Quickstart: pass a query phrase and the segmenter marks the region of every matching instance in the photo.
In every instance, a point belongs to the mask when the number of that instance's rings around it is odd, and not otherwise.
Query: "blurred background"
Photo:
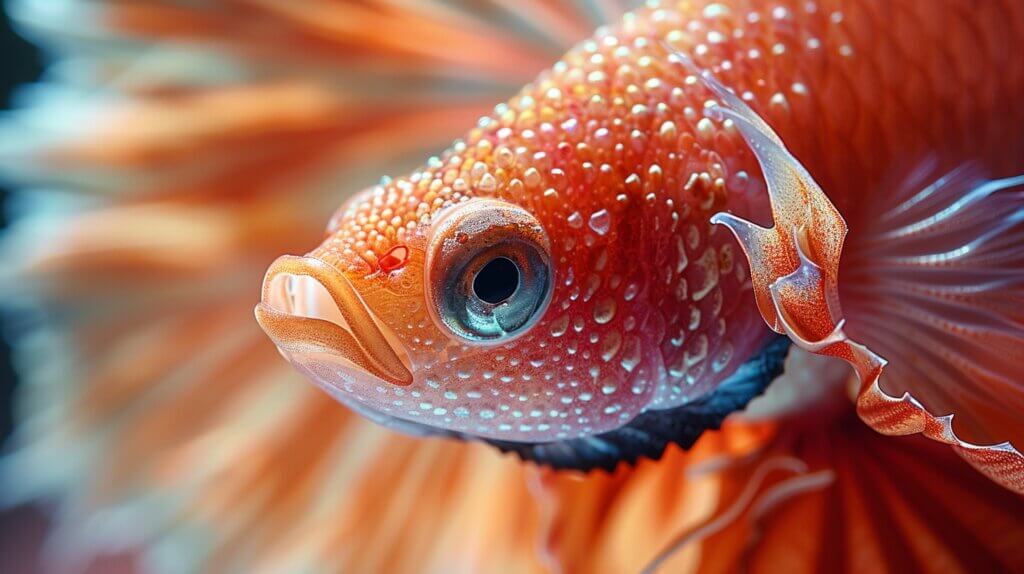
[[[73,571],[128,572],[636,572],[674,540],[730,513],[722,529],[690,544],[663,571],[734,571],[748,562],[870,564],[882,572],[931,555],[985,572],[1024,563],[1024,500],[977,473],[946,446],[918,437],[884,438],[860,422],[847,402],[800,428],[754,418],[705,435],[688,453],[672,446],[661,460],[606,474],[546,473],[482,445],[404,437],[355,416],[302,379],[277,353],[252,318],[266,265],[282,253],[303,253],[319,242],[329,216],[350,194],[404,172],[442,150],[574,45],[640,2],[615,0],[5,0],[0,35],[0,105],[17,107],[0,117],[0,184],[14,187],[0,238],[0,302],[12,306],[0,329],[0,379],[5,457],[0,460],[0,502],[15,505],[0,512],[0,574],[41,572],[44,562]],[[768,516],[731,513],[734,500],[799,496]],[[750,485],[762,466],[781,462],[800,471]],[[8,11],[43,54],[10,30]],[[762,3],[766,22],[776,2]]]
[[[14,32],[5,6],[0,5],[1,14],[0,21],[0,54],[4,54],[0,68],[0,108],[7,110],[11,103],[12,94],[20,84],[36,80],[42,72],[40,55],[37,49],[23,38]],[[0,341],[0,383],[2,407],[1,421],[3,437],[7,438],[12,428],[11,409],[10,401],[16,378],[11,362],[10,347],[8,340],[9,333],[5,329]],[[5,229],[8,222],[6,201],[9,191],[6,185],[0,183],[0,202],[3,206],[0,210],[0,230]]]
[[[14,510],[0,511],[0,572],[34,572],[38,566],[38,553],[46,528],[46,519],[41,509],[25,506]],[[14,32],[5,5],[0,4],[0,55],[0,108],[7,110],[11,103],[12,94],[20,84],[36,80],[42,72],[41,58],[37,49],[23,38]],[[5,445],[13,427],[12,399],[17,380],[12,363],[9,339],[11,326],[4,315],[0,315],[0,427]],[[8,226],[7,200],[9,191],[4,183],[0,181],[0,234]]]
[[[489,546],[500,545],[508,563],[536,569],[533,529],[537,520],[519,466],[486,448],[407,440],[357,418],[302,381],[280,358],[253,321],[252,308],[266,264],[282,253],[299,253],[315,245],[332,211],[350,194],[421,163],[445,147],[600,24],[616,20],[632,2],[618,0],[395,2],[291,2],[5,0],[0,35],[0,185],[4,185],[0,288],[6,306],[0,331],[0,401],[5,458],[0,467],[0,573],[33,573],[66,566],[98,572],[194,571],[214,560],[245,572],[254,564],[291,564],[270,571],[294,571],[315,564],[347,564],[343,571],[411,571],[479,560]],[[413,487],[428,515],[445,514],[449,529],[460,536],[438,544],[433,528],[406,532],[389,524],[387,512],[408,513],[373,501],[376,490]],[[505,483],[509,512],[481,517],[479,500]],[[395,463],[459,469],[460,476],[418,477]],[[295,453],[292,442],[309,443],[305,421],[320,424],[311,451]],[[395,553],[395,545],[428,542],[431,552]],[[475,532],[486,539],[467,546],[460,538]],[[474,479],[481,471],[497,475],[483,485]],[[289,503],[274,506],[286,484]],[[523,525],[506,533],[504,521]]]

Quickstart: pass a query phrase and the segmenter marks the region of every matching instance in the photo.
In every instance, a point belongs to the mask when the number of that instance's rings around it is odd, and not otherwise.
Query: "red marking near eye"
[[[388,273],[401,268],[407,263],[409,255],[409,250],[405,245],[400,245],[393,248],[378,261],[381,271]]]

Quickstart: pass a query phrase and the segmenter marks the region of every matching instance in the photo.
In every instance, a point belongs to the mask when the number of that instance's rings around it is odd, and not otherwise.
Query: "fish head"
[[[636,246],[635,217],[630,217],[622,180],[592,166],[598,158],[584,146],[539,138],[530,130],[515,131],[481,128],[410,176],[384,182],[353,197],[333,217],[324,243],[304,257],[281,257],[267,272],[256,318],[284,356],[316,384],[360,412],[402,428],[421,427],[499,440],[551,441],[588,435],[617,428],[641,412],[651,400],[659,367],[646,360],[645,346],[656,345],[665,329],[655,324],[645,297],[642,251]]]

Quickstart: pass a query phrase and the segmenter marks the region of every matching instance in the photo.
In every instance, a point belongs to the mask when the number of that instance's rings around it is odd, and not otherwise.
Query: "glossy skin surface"
[[[622,426],[644,408],[670,407],[708,392],[760,343],[764,328],[743,294],[749,275],[732,238],[707,224],[711,215],[729,206],[731,185],[741,205],[751,184],[738,134],[710,123],[700,112],[708,93],[668,60],[658,37],[634,31],[618,37],[608,34],[578,48],[507,105],[502,105],[463,141],[421,171],[356,197],[335,217],[329,239],[312,254],[342,270],[383,324],[389,325],[409,355],[414,381],[408,388],[374,391],[369,385],[350,387],[352,398],[395,417],[496,438],[519,440],[549,440],[593,434]],[[425,307],[424,283],[438,280],[421,274],[432,222],[462,202],[481,197],[498,199],[533,213],[550,238],[554,289],[547,312],[531,330],[512,343],[494,348],[465,347],[433,322]],[[408,259],[402,267],[381,273],[380,258],[399,246],[409,247]]]
[[[1024,30],[1024,11],[1011,2],[990,2],[975,10],[968,2],[920,2],[884,9],[871,2],[783,2],[769,8],[757,3],[682,2],[641,11],[584,42],[440,157],[412,175],[385,183],[352,199],[332,221],[327,240],[309,255],[344,275],[381,328],[372,347],[387,355],[387,340],[407,370],[399,386],[379,384],[382,371],[336,368],[342,352],[291,352],[289,358],[342,401],[396,418],[493,438],[544,441],[592,434],[622,426],[642,409],[674,406],[708,392],[757,345],[763,332],[748,280],[749,273],[732,238],[709,224],[712,215],[725,209],[764,222],[769,214],[758,167],[733,123],[710,120],[703,111],[716,99],[705,83],[667,56],[678,49],[749,103],[779,134],[844,215],[854,235],[862,224],[859,217],[888,176],[933,155],[950,164],[974,159],[996,174],[1012,172],[1020,158],[1021,107],[1006,104],[1021,93],[1024,64],[999,48]],[[549,238],[554,287],[550,305],[531,329],[509,343],[496,346],[465,345],[432,319],[424,291],[436,278],[422,272],[434,222],[474,198],[495,198],[530,212]],[[267,330],[282,348],[315,335],[283,323]],[[982,424],[973,424],[976,438],[995,438]],[[879,27],[872,18],[887,13],[894,21]],[[941,412],[950,406],[922,391]],[[865,331],[851,320],[850,331]]]

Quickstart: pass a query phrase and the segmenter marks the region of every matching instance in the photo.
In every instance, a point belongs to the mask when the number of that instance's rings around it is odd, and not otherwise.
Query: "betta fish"
[[[20,376],[15,433],[0,464],[2,501],[55,501],[48,558],[69,569],[111,551],[136,555],[153,571],[517,572],[1018,571],[1024,569],[1022,477],[1024,296],[1024,61],[1014,54],[1024,35],[1024,6],[1016,0],[563,0],[413,2],[16,0],[6,3],[20,30],[48,50],[49,72],[0,123],[0,172],[17,185],[11,227],[0,236],[0,304],[22,310],[10,324]]]
[[[483,440],[556,468],[613,468],[621,461],[659,455],[672,441],[686,447],[756,396],[780,374],[788,346],[849,361],[859,378],[851,388],[862,420],[885,434],[921,433],[950,445],[982,472],[1012,490],[1024,493],[1024,424],[1022,288],[1024,284],[1024,145],[1024,62],[1010,53],[1024,35],[1024,9],[1011,2],[977,4],[783,2],[765,11],[758,2],[669,2],[643,10],[580,44],[446,151],[407,176],[389,180],[352,197],[332,218],[322,243],[303,257],[282,257],[268,270],[255,316],[287,360],[335,399],[374,420],[410,432]]]

